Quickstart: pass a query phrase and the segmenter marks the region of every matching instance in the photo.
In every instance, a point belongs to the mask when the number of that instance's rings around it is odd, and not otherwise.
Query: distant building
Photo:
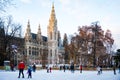
[[[49,24],[47,28],[47,37],[42,35],[41,33],[41,29],[39,24],[37,34],[33,33],[31,33],[30,24],[29,20],[27,26],[27,27],[25,35],[25,50],[27,62],[27,64],[31,64],[35,63],[44,65],[46,64],[50,64],[54,65],[58,64],[63,60],[60,60],[64,58],[60,56],[62,55],[60,54],[64,53],[64,49],[59,47],[63,47],[59,45],[61,45],[61,43],[60,32],[58,31],[57,24],[57,20],[55,14],[54,5],[52,5],[51,16],[50,14]]]

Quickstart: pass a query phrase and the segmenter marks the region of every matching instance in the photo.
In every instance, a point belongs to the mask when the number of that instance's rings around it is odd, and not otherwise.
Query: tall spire
[[[54,4],[52,4],[52,8],[49,20],[48,31],[49,32],[53,32],[57,30],[57,21],[54,8]]]
[[[28,25],[30,25],[30,21],[28,19]]]
[[[53,2],[52,6],[51,15],[51,19],[55,19],[56,18],[55,15],[54,4]]]
[[[38,30],[38,34],[41,34],[41,30],[40,25],[39,23]]]
[[[25,38],[26,40],[30,40],[31,38],[31,32],[30,25],[30,21],[28,19],[27,30],[26,28]]]
[[[29,33],[31,33],[30,25],[30,21],[28,20],[27,28],[26,32]]]
[[[40,25],[39,23],[37,35],[37,40],[40,41],[42,40],[41,34],[41,30]]]

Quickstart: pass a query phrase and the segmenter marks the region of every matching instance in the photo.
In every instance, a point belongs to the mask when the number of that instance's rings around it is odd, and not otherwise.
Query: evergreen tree
[[[63,45],[64,47],[68,45],[67,33],[66,35],[66,33],[64,34]]]
[[[65,32],[63,41],[63,45],[65,52],[64,57],[65,63],[68,63],[69,59],[68,52],[68,43],[67,34]]]

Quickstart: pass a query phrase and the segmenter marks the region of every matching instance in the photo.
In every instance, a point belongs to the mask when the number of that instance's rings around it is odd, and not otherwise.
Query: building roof
[[[32,39],[36,39],[37,38],[37,34],[33,33],[31,33]]]
[[[36,39],[35,40],[37,39],[37,34],[33,33],[31,33],[32,37],[32,39]],[[42,40],[46,42],[47,42],[47,37],[46,36],[42,36]]]
[[[46,36],[42,36],[43,41],[46,41],[47,43],[47,37]]]

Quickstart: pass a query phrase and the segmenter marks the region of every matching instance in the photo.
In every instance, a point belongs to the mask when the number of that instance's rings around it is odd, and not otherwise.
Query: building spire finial
[[[28,18],[28,24],[30,24],[30,20]]]
[[[54,3],[52,3],[52,7],[50,19],[55,20],[56,18],[54,6]]]
[[[54,0],[52,3],[52,7],[54,7]]]
[[[30,20],[28,18],[28,25],[30,25]]]
[[[41,35],[41,30],[40,25],[39,23],[38,30],[38,35],[40,33]]]

